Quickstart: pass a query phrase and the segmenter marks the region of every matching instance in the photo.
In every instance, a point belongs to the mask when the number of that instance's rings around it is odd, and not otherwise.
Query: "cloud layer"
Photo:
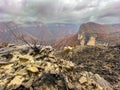
[[[61,22],[72,23],[80,23],[94,21],[92,22],[105,23],[120,23],[120,0],[0,0],[0,20],[3,21],[7,21],[11,20],[20,22],[21,21],[42,21],[48,23],[53,22],[57,22],[57,23]]]

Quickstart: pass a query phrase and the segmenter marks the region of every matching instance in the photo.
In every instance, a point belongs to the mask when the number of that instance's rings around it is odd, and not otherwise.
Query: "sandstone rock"
[[[28,53],[24,55],[19,52],[21,51],[14,51],[12,52],[13,56],[13,58],[9,60],[10,61],[3,64],[0,64],[0,90],[72,90],[108,90],[112,90],[112,88],[110,84],[100,76],[91,72],[84,71],[84,72],[78,70],[80,69],[76,64],[71,61],[68,61],[57,57],[51,52],[54,52],[53,49],[44,47],[39,51],[41,52],[36,55],[31,55]],[[40,59],[35,59],[38,58]],[[50,54],[52,55],[49,55]]]
[[[19,87],[25,79],[24,77],[20,76],[15,76],[13,80],[10,80],[12,81],[8,84],[7,88],[10,89],[15,89]]]
[[[87,82],[87,78],[83,76],[79,79],[80,84],[81,83],[82,84],[86,82]]]
[[[113,90],[111,85],[105,80],[102,78],[97,74],[96,73],[94,77],[97,83],[99,83],[100,86],[105,90]]]
[[[84,88],[87,86],[87,90],[90,90],[88,89],[93,90],[113,90],[112,86],[104,79],[97,74],[94,74],[90,72],[83,72],[82,71],[81,76],[79,80],[80,83],[82,84],[81,87]]]
[[[93,36],[91,36],[87,44],[87,45],[94,46],[95,46],[96,38]]]
[[[116,25],[114,26],[113,24],[111,29],[110,30],[111,25],[104,25],[96,23],[90,22],[87,23],[85,23],[80,26],[78,33],[78,39],[80,43],[80,45],[93,45],[91,46],[98,45],[104,45],[111,44],[115,45],[116,43],[120,43],[119,39],[120,37],[120,35],[114,34],[114,33],[116,29]]]
[[[39,72],[38,68],[36,67],[30,67],[28,68],[27,69],[27,70],[34,73]]]
[[[28,74],[25,68],[20,69],[19,71],[15,71],[14,75],[17,76],[15,75],[19,75],[23,76]]]
[[[65,47],[64,46],[64,50],[66,53],[70,53],[68,52],[72,51],[73,47],[69,46]]]

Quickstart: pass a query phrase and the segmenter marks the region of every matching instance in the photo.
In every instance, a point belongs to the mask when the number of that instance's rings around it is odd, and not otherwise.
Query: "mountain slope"
[[[27,32],[36,37],[40,40],[43,41],[47,41],[47,42],[52,39],[53,39],[52,36],[51,32],[50,32],[45,24],[41,22],[27,22],[23,24],[20,26],[21,29]]]
[[[84,24],[81,25],[78,33],[78,39],[80,40],[81,44],[82,46],[82,44],[87,45],[91,38],[92,37],[94,37],[95,44],[100,44],[103,43],[101,44],[105,43],[112,44],[119,43],[120,34],[119,36],[118,32],[120,32],[120,24],[117,24],[117,27],[116,24],[110,25],[103,25],[91,22],[88,23]]]
[[[52,43],[62,38],[63,38],[68,35],[76,33],[78,30],[78,26],[74,24],[70,24],[60,23],[56,23],[46,24],[39,22],[28,22],[24,23],[22,26],[21,24],[21,29],[31,34],[36,37],[40,40],[46,41],[50,43]]]
[[[17,37],[21,37],[23,34],[24,38],[28,41],[31,41],[31,38],[35,39],[37,38],[28,33],[20,29],[18,29],[18,25],[13,22],[1,22],[0,25],[0,42],[4,42],[13,43],[21,42],[20,41],[16,39],[15,34]]]
[[[18,35],[20,33],[25,34],[24,36],[28,39],[26,40],[31,39],[31,37],[38,39],[39,41],[43,41],[48,43],[51,44],[52,44],[58,40],[65,37],[65,36],[76,33],[78,30],[78,26],[74,24],[57,23],[47,24],[45,24],[41,22],[25,22],[21,24],[20,24],[13,22],[1,22],[0,25],[0,42],[16,42],[15,37],[14,39],[14,35],[12,35],[11,30]]]
[[[65,37],[66,36],[77,33],[79,28],[79,26],[74,24],[58,23],[50,23],[52,24],[47,24],[49,30],[52,34],[55,40],[56,39],[60,39]]]
[[[58,49],[62,49],[66,46],[74,46],[79,45],[79,40],[77,40],[78,35],[76,34],[72,34],[74,35],[70,35],[66,37],[63,39],[58,40],[53,46],[54,48]]]
[[[53,45],[57,48],[63,48],[63,46],[66,46],[71,45],[69,46],[78,45],[112,45],[119,44],[120,42],[120,24],[107,25],[103,25],[91,22],[83,24],[82,24],[79,29],[79,31],[76,35],[71,37],[67,37],[61,40],[57,41],[55,45]]]

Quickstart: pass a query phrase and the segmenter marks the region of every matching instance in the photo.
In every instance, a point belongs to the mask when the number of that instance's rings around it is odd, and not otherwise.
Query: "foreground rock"
[[[32,54],[32,50],[28,50],[28,48],[26,51],[21,49],[22,50],[13,51],[9,53],[13,55],[13,57],[6,62],[0,62],[0,90],[113,90],[112,86],[103,78],[96,74],[91,73],[93,72],[79,71],[79,67],[74,64],[73,62],[58,58],[54,56],[54,52],[52,48],[50,47],[44,47],[42,48],[41,48],[39,53],[36,55]],[[21,51],[25,51],[23,52]]]
[[[120,46],[118,45],[114,46],[107,47],[95,46],[90,46],[78,47],[74,49],[68,53],[65,52],[67,51],[62,51],[58,52],[58,55],[55,55],[58,57],[59,56],[65,59],[66,60],[74,62],[78,67],[79,71],[86,71],[99,74],[101,76],[106,80],[113,85],[114,89],[115,90],[120,90]]]

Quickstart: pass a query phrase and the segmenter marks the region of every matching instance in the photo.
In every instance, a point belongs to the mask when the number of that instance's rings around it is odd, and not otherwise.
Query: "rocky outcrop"
[[[80,44],[81,46],[88,45],[94,46],[96,42],[96,37],[93,35],[90,36],[86,34],[83,32],[84,33],[79,34],[81,33],[78,33],[78,39],[80,42]]]
[[[120,45],[115,46],[106,47],[100,46],[86,46],[82,47],[80,46],[72,49],[71,52],[69,49],[69,53],[65,53],[67,52],[63,50],[64,51],[58,52],[59,53],[55,56],[59,56],[65,59],[66,60],[74,62],[78,67],[78,71],[81,72],[79,71],[84,71],[84,70],[89,72],[96,73],[103,77],[104,77],[104,79],[111,83],[114,88],[114,90],[119,90],[120,88],[120,83],[119,85],[120,79],[120,74],[119,70],[120,66]],[[87,80],[85,78],[85,80],[83,82]],[[82,80],[84,79],[83,77]]]
[[[64,48],[66,46],[74,46],[78,45],[85,46],[87,45],[92,46],[98,45],[102,46],[100,45],[105,46],[119,44],[120,42],[120,33],[119,35],[120,29],[120,24],[107,25],[99,24],[91,22],[87,23],[85,23],[80,26],[79,31],[78,33],[72,36],[68,35],[70,36],[57,41],[54,46],[60,49],[60,48]]]
[[[119,24],[115,25],[104,25],[91,22],[83,24],[80,26],[80,28],[78,34],[78,40],[80,41],[80,45],[93,45],[91,46],[102,44],[106,45],[109,44],[113,44],[120,43],[120,39],[119,41],[120,36],[116,33],[120,32],[120,24],[118,25]]]
[[[90,72],[86,72],[87,71],[81,73],[81,75],[79,80],[80,84],[83,84],[81,85],[83,88],[80,88],[84,90],[94,90],[95,89],[95,90],[113,90],[112,87],[107,81],[102,78],[102,77],[100,77],[98,74],[94,74]],[[82,85],[83,85],[83,86]]]
[[[94,36],[91,36],[89,39],[88,43],[86,44],[89,45],[93,45],[94,47],[95,43],[96,40]]]
[[[54,56],[54,50],[50,46],[46,46],[44,47],[38,47],[40,48],[40,52],[39,53],[35,55],[31,54],[32,52],[32,50],[28,48],[16,50],[9,52],[9,53],[13,55],[13,57],[8,59],[7,58],[7,62],[5,61],[0,62],[0,90],[113,90],[113,87],[103,78],[97,74],[93,74],[92,72],[82,71],[77,71],[79,70],[76,64],[70,61],[67,61],[58,57]]]

